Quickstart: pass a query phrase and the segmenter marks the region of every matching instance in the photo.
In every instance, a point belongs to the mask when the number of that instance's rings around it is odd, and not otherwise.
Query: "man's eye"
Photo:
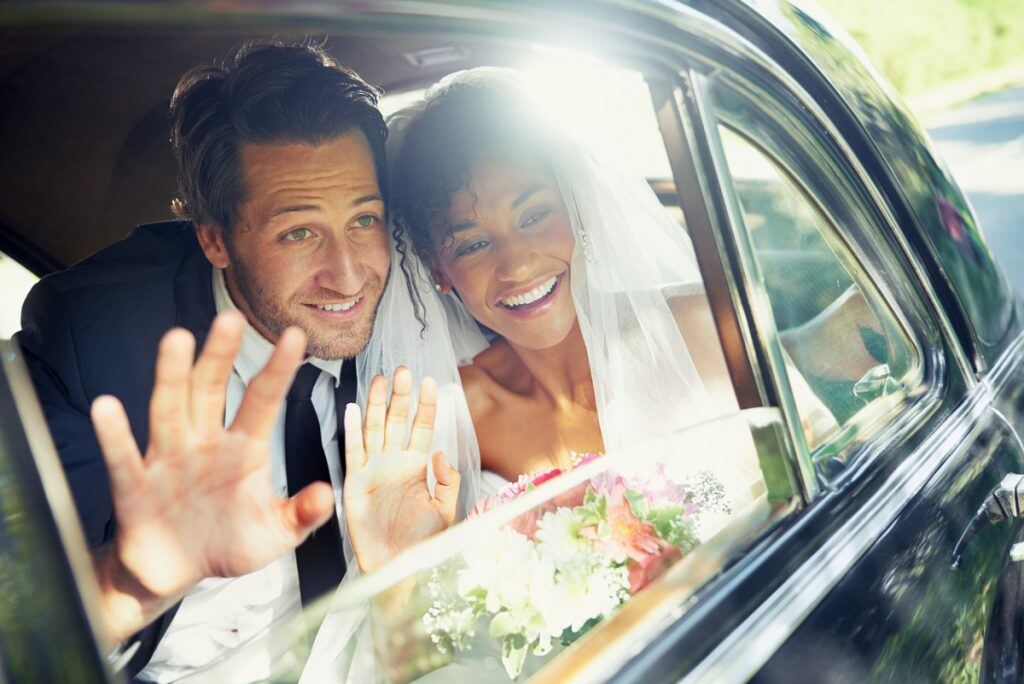
[[[285,234],[284,239],[290,241],[303,241],[309,238],[312,233],[308,228],[298,228],[290,231]]]
[[[372,227],[376,225],[378,221],[377,217],[372,215],[367,215],[359,217],[355,221],[356,227],[363,228],[368,228]]]

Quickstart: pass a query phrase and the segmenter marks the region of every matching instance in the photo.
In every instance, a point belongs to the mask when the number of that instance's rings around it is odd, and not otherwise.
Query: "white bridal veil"
[[[629,178],[602,162],[567,128],[558,129],[536,109],[522,75],[507,69],[481,68],[451,74],[430,89],[422,100],[390,118],[388,159],[397,160],[407,129],[429,106],[455,85],[494,90],[521,109],[524,119],[546,131],[545,138],[557,141],[549,151],[552,167],[571,217],[576,243],[571,265],[571,289],[590,362],[604,444],[609,452],[637,440],[674,431],[710,417],[711,406],[672,311],[673,294],[700,293],[700,278],[690,242],[681,226],[669,216],[643,177]],[[399,266],[402,257],[393,248],[391,272],[369,347],[359,358],[360,404],[371,377],[378,372],[390,373],[396,365],[407,364],[416,376],[433,375],[442,387],[434,449],[442,449],[462,473],[461,510],[464,514],[479,492],[480,460],[458,374],[457,364],[466,362],[488,344],[456,296],[437,294],[427,270],[412,252],[403,255],[426,308],[427,330],[421,333]],[[303,681],[374,681],[378,676],[364,610],[330,613],[317,636]]]

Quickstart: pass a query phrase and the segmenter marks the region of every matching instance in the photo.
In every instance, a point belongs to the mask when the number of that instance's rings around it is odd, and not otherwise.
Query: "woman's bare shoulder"
[[[508,377],[514,354],[506,341],[499,339],[472,359],[472,362],[459,368],[462,383],[471,411],[475,418],[484,415],[497,405],[500,393],[507,389],[503,380]]]

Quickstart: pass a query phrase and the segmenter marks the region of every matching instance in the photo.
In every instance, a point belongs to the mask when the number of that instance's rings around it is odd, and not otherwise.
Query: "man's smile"
[[[302,305],[313,311],[318,315],[333,321],[345,320],[356,317],[362,310],[363,306],[360,306],[364,299],[363,294],[359,296],[342,301],[319,303],[314,304],[306,303]]]

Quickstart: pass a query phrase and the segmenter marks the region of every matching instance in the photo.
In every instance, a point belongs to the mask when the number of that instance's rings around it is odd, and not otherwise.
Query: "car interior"
[[[116,26],[70,29],[65,25],[51,29],[0,29],[0,134],[3,138],[5,163],[0,171],[0,247],[39,275],[68,266],[122,237],[136,224],[174,218],[169,203],[176,186],[174,162],[168,140],[168,109],[171,92],[180,76],[193,66],[217,59],[256,36],[323,42],[333,57],[385,91],[385,99],[421,89],[452,71],[480,65],[522,67],[524,47],[497,40],[484,41],[418,32],[397,32],[386,36],[296,31],[290,26],[202,28],[154,25],[150,30],[118,30]],[[670,178],[657,178],[659,195],[669,202],[675,201]]]

